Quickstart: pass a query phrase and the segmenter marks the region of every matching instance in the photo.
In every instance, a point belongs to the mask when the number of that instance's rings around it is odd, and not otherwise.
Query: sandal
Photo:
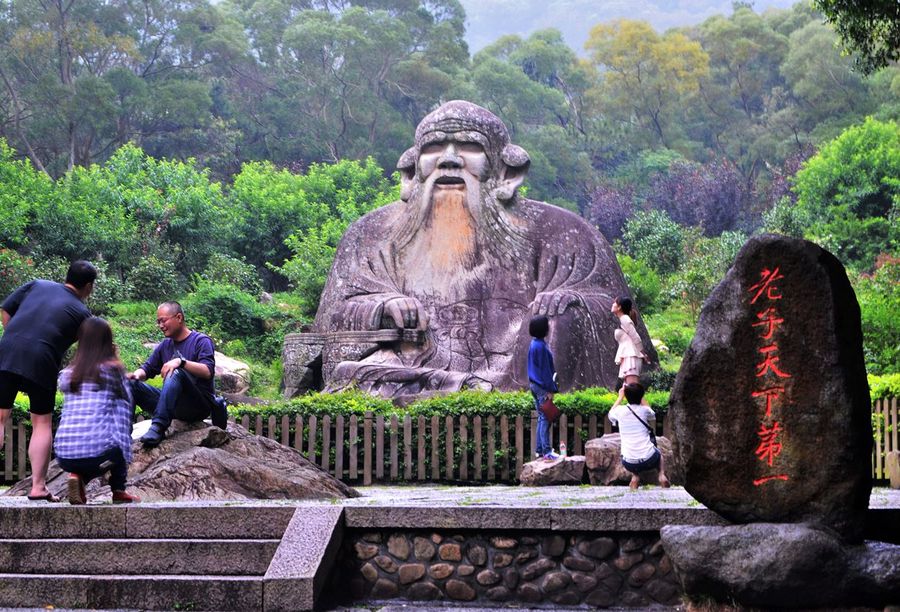
[[[86,495],[83,481],[79,475],[71,472],[68,477],[67,486],[68,500],[71,505],[82,505],[86,504]]]
[[[27,498],[32,501],[46,501],[52,503],[57,503],[62,500],[48,491],[45,495],[28,495]]]

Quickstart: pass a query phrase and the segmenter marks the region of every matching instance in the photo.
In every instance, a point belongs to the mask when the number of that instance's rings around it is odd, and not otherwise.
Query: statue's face
[[[419,180],[437,189],[447,189],[462,188],[467,185],[471,187],[485,181],[490,176],[490,164],[483,146],[478,140],[477,135],[461,133],[454,133],[436,137],[421,147],[417,167]]]

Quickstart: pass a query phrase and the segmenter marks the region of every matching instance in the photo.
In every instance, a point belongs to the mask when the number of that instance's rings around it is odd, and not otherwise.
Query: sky
[[[646,20],[660,33],[672,27],[698,24],[716,14],[729,15],[733,12],[731,0],[460,0],[467,13],[467,30],[466,39],[473,54],[506,33],[526,36],[534,31],[551,27],[560,30],[569,46],[581,55],[590,29],[598,23],[620,18]],[[760,13],[770,8],[788,8],[799,0],[755,0],[752,4],[755,11]]]

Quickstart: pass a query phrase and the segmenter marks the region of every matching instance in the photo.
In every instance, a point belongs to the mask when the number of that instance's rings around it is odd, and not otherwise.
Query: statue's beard
[[[434,245],[441,245],[448,248],[437,253],[429,252],[428,257],[438,259],[434,262],[460,265],[473,265],[487,254],[493,255],[494,262],[504,266],[512,264],[512,257],[521,257],[529,248],[525,225],[515,214],[513,201],[502,203],[495,196],[496,180],[490,178],[483,182],[469,176],[463,176],[463,183],[452,186],[437,184],[434,179],[416,183],[406,204],[405,219],[392,238],[395,252],[408,252],[413,243],[423,247],[423,236]]]

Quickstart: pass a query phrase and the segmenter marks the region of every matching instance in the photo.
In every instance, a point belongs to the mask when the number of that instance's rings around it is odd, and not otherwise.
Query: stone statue
[[[609,311],[614,298],[629,292],[611,248],[593,226],[569,211],[518,196],[531,160],[525,150],[511,143],[503,121],[485,109],[465,101],[450,101],[425,117],[416,129],[415,144],[400,157],[401,200],[367,214],[349,227],[338,248],[311,333],[285,340],[285,365],[298,360],[317,368],[319,351],[325,390],[338,390],[353,386],[388,397],[468,388],[507,390],[527,388],[528,321],[536,313],[551,317],[550,344],[563,390],[594,385],[612,386],[616,380],[614,329],[618,324]],[[638,316],[635,324],[653,360],[652,344]]]

